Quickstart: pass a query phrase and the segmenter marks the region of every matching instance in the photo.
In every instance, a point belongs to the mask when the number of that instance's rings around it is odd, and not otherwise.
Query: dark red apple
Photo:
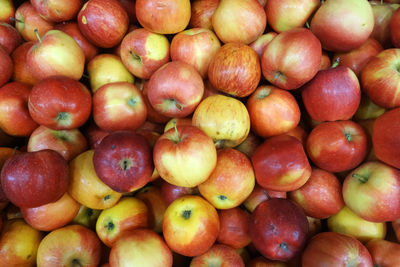
[[[7,52],[6,51],[6,50],[1,47],[0,48],[0,86],[2,86],[9,81],[13,73],[13,62],[11,58]]]
[[[164,180],[162,180],[161,187],[161,194],[163,199],[167,206],[173,202],[175,200],[183,196],[187,195],[191,195],[199,193],[197,187],[183,187],[175,185],[169,183]]]
[[[1,22],[0,23],[0,46],[1,46],[9,53],[7,54],[11,54],[15,49],[17,47],[22,43],[22,39],[20,34],[19,33],[14,27],[7,23]]]
[[[233,208],[225,210],[219,210],[218,212],[220,223],[220,230],[219,234],[217,238],[217,242],[223,244],[227,245],[236,249],[243,248],[250,244],[251,240],[249,232],[249,228],[251,217],[250,213],[238,207]]]
[[[389,27],[389,31],[391,40],[394,47],[399,48],[400,48],[400,9],[397,9],[393,14],[390,20]]]
[[[135,0],[118,0],[125,10],[126,11],[129,18],[129,25],[133,25],[137,24],[136,11],[136,5]]]

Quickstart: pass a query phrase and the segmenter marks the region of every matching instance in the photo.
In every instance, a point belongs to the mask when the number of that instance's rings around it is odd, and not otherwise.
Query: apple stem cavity
[[[173,123],[175,131],[175,135],[173,139],[171,140],[176,144],[178,144],[181,140],[180,135],[179,137],[179,132],[178,132],[176,120],[174,120]]]
[[[134,98],[130,98],[128,101],[128,105],[132,107],[134,107],[135,106],[137,102]]]
[[[270,89],[262,89],[258,95],[257,99],[258,98],[259,99],[263,99],[270,95],[271,91]]]
[[[82,267],[82,265],[78,259],[73,259],[72,262],[71,266],[74,267]]]
[[[310,25],[308,21],[306,21],[305,25],[307,29],[310,29]]]
[[[339,65],[340,61],[340,57],[338,57],[333,63],[331,67],[332,69],[337,67]]]
[[[344,133],[345,136],[348,142],[351,142],[352,140],[352,135],[349,133]]]
[[[217,149],[222,148],[223,148],[225,144],[225,140],[216,140],[215,139],[214,144]]]
[[[182,214],[182,215],[186,220],[190,218],[191,214],[191,210],[184,210]]]
[[[108,231],[112,231],[115,227],[114,223],[110,221],[110,222],[107,223],[105,227],[106,227]]]
[[[287,243],[283,242],[279,244],[279,247],[285,251],[289,251],[289,249]]]
[[[132,51],[129,51],[130,55],[132,56],[133,60],[138,61],[139,61],[140,64],[142,64],[142,60],[140,56]]]
[[[10,21],[14,22],[23,23],[25,22],[22,20],[16,19],[18,18],[10,17]]]
[[[130,158],[126,159],[122,159],[120,162],[120,166],[123,171],[126,171],[132,167],[133,163],[132,159]]]
[[[280,71],[276,71],[275,75],[274,76],[275,81],[276,80],[281,76],[284,74]]]
[[[367,176],[360,175],[360,174],[355,173],[351,175],[353,176],[352,177],[357,179],[362,183],[366,183],[368,181],[369,177]]]
[[[218,198],[223,201],[224,200],[225,200],[228,198],[224,195],[219,195],[219,197]]]
[[[41,42],[42,44],[42,40],[39,34],[38,29],[34,29],[34,32],[40,44]]]

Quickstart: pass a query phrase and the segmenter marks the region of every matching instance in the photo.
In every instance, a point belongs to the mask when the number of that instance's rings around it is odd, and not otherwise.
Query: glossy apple
[[[18,46],[11,55],[12,61],[13,62],[12,79],[14,81],[21,82],[32,86],[37,83],[38,79],[34,77],[32,72],[29,68],[27,64],[27,60],[26,56],[31,47],[36,43],[32,41],[28,41],[30,42],[25,42]]]
[[[400,244],[381,239],[375,239],[370,241],[365,245],[370,253],[372,258],[373,264],[376,266],[395,266],[400,265]]]
[[[274,198],[284,198],[288,197],[286,192],[275,191],[262,188],[261,186],[256,183],[254,188],[252,192],[247,199],[243,202],[243,206],[250,212],[253,212],[256,207],[262,202],[269,199]]]
[[[191,15],[189,25],[192,28],[198,28],[196,27],[212,30],[212,16],[214,13],[219,4],[220,0],[195,0],[191,1]]]
[[[222,244],[215,244],[206,252],[198,256],[192,258],[190,265],[192,267],[205,267],[209,266],[213,264],[217,264],[222,267],[233,266],[242,267],[246,266],[242,258],[237,251],[233,248],[229,246]]]
[[[1,47],[0,48],[0,86],[2,86],[5,84],[9,81],[13,74],[13,62],[11,58],[6,51],[6,50]]]
[[[296,89],[312,79],[316,74],[319,69],[322,55],[321,44],[317,38],[310,30],[303,28],[295,28],[278,34],[268,45],[263,52],[261,59],[262,74],[272,84],[280,88],[288,90]]]
[[[158,124],[163,124],[169,121],[170,119],[170,117],[168,117],[156,111],[150,103],[148,97],[148,80],[146,80],[142,86],[142,88],[139,87],[139,89],[141,89],[143,95],[143,99],[146,105],[147,111],[147,121],[150,122]]]
[[[290,266],[286,263],[279,261],[275,261],[269,260],[261,256],[253,258],[250,261],[247,266],[250,267],[287,267]]]
[[[390,38],[392,43],[394,47],[399,48],[400,48],[400,32],[399,28],[400,24],[400,11],[398,8],[393,14],[390,20],[389,24],[389,28]]]
[[[161,195],[166,205],[168,206],[175,200],[183,196],[188,195],[193,195],[198,193],[198,191],[197,187],[183,187],[174,185],[169,183],[164,180],[162,180],[161,187]]]
[[[81,8],[83,3],[83,0],[78,0],[68,1],[68,4],[61,0],[48,0],[44,1],[38,0],[30,0],[32,5],[41,16],[48,21],[57,22],[72,20],[74,19]]]
[[[83,5],[77,16],[77,21],[81,32],[90,42],[99,47],[106,48],[110,48],[119,44],[127,31],[129,22],[128,14],[118,0],[90,0]]]
[[[0,44],[5,50],[8,54],[11,54],[15,49],[17,47],[22,43],[22,39],[18,31],[14,27],[7,23],[1,22],[0,23]]]
[[[56,201],[61,198],[68,189],[69,179],[68,174],[69,174],[67,161],[63,157],[53,150],[42,150],[35,152],[27,152],[16,154],[7,160],[2,169],[1,178],[2,189],[9,200],[18,207],[25,207],[29,208],[36,207]]]
[[[211,84],[218,90],[230,95],[241,98],[250,95],[257,87],[259,83],[261,75],[261,70],[260,61],[256,52],[250,46],[240,43],[235,43],[227,43],[220,48],[210,62],[208,70],[208,78]]]
[[[10,0],[5,0],[0,3],[0,20],[1,22],[10,23],[12,22],[12,18],[16,17],[15,16],[15,12],[14,1]]]
[[[251,216],[248,212],[244,210],[239,207],[235,207],[235,208],[223,210],[219,210],[218,212],[220,224],[220,230],[219,234],[217,238],[217,243],[224,244],[236,249],[243,248],[247,246],[251,243],[251,239],[249,233],[249,228]]]
[[[392,46],[390,35],[389,23],[392,16],[396,9],[395,5],[388,3],[383,3],[380,1],[369,1],[371,5],[373,11],[374,17],[374,27],[370,37],[378,41],[384,48],[388,48]]]
[[[262,35],[256,39],[256,40],[249,44],[249,46],[255,50],[260,59],[261,59],[263,53],[268,44],[278,35],[276,32],[271,31]]]
[[[95,123],[93,120],[89,120],[89,121],[85,126],[83,129],[83,133],[87,139],[88,143],[90,149],[95,149],[100,143],[104,137],[110,134],[110,132],[99,128]]]
[[[184,117],[182,118],[173,118],[168,121],[165,125],[164,127],[164,131],[162,132],[165,132],[172,128],[173,128],[176,126],[190,126],[192,125],[192,121],[190,117]]]

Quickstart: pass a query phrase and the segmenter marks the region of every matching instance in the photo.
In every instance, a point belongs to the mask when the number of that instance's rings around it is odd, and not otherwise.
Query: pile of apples
[[[61,0],[0,0],[0,267],[19,266],[51,267],[56,266],[139,266],[143,267],[196,266],[258,267],[265,266],[400,266],[400,101],[400,1],[333,0]]]

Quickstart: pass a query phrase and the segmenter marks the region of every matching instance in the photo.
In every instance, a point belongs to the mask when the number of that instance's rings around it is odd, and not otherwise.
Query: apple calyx
[[[71,123],[71,118],[68,112],[59,112],[56,118],[55,119],[56,122],[63,126],[69,126]]]
[[[139,62],[139,64],[143,64],[142,62],[142,58],[136,53],[131,50],[129,52],[132,57],[133,60]]]
[[[34,32],[40,44],[41,42],[42,44],[42,40],[39,34],[38,29],[34,29]]]
[[[351,142],[352,140],[352,135],[349,133],[344,133],[345,136],[348,142]]]
[[[112,231],[115,227],[115,224],[111,221],[109,221],[105,226],[105,227],[108,231]]]
[[[286,242],[283,242],[279,244],[279,248],[283,249],[285,252],[289,252],[290,251],[288,246]]]
[[[184,210],[182,214],[182,216],[185,217],[183,218],[187,220],[188,219],[191,217],[191,210]]]
[[[71,267],[82,267],[83,266],[80,262],[79,260],[74,258],[73,260],[72,258]]]
[[[351,177],[358,179],[358,181],[360,181],[362,183],[366,183],[368,181],[369,177],[370,176],[365,176],[355,173],[351,175],[353,176]]]
[[[223,201],[227,199],[229,199],[224,195],[219,195],[218,198]]]
[[[331,69],[335,68],[339,65],[340,61],[340,57],[339,57],[332,63],[331,68]]]
[[[134,164],[132,159],[130,158],[126,158],[128,159],[124,159],[120,160],[120,166],[123,171],[126,171],[131,168]]]
[[[263,89],[261,90],[260,91],[258,95],[257,94],[257,99],[263,99],[270,95],[271,91],[271,89]]]
[[[214,144],[217,149],[222,148],[224,147],[225,143],[226,140],[220,139],[222,140],[214,140]]]

